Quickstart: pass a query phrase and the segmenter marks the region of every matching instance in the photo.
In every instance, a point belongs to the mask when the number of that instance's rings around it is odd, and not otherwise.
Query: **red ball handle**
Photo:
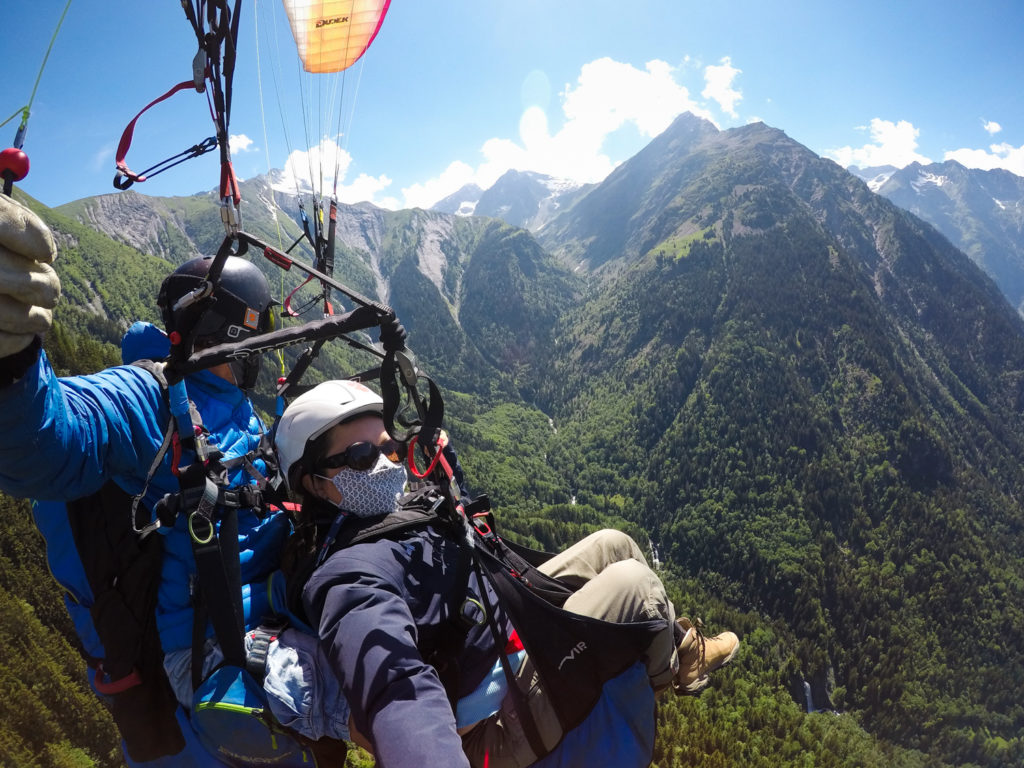
[[[14,182],[22,180],[27,176],[30,166],[28,156],[20,149],[11,147],[0,151],[0,176],[3,180],[3,194],[10,196]]]
[[[13,181],[19,181],[25,178],[28,174],[30,165],[28,156],[20,149],[11,147],[0,151],[0,173],[6,178],[9,172]]]

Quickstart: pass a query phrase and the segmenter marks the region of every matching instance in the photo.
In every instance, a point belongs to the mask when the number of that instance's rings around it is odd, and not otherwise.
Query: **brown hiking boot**
[[[735,657],[739,647],[739,638],[732,632],[725,632],[712,637],[705,637],[702,631],[703,627],[699,619],[695,626],[687,617],[682,617],[676,620],[682,631],[683,638],[678,647],[679,669],[672,683],[673,690],[679,695],[697,695],[708,685],[710,673],[727,664]]]

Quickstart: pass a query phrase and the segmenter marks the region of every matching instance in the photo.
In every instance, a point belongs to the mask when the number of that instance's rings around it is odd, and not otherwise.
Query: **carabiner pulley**
[[[113,183],[117,189],[126,190],[132,186],[136,181],[141,182],[190,159],[203,155],[217,148],[218,142],[216,136],[211,136],[185,150],[154,165],[140,173],[136,173],[130,170],[123,160],[117,163],[117,167]]]

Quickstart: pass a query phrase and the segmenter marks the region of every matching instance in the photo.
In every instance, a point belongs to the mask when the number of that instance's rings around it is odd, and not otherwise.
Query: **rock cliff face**
[[[130,246],[142,252],[173,261],[199,255],[200,251],[190,242],[183,251],[182,242],[188,239],[185,234],[187,226],[183,211],[167,204],[164,199],[145,196],[130,190],[125,192],[99,196],[63,206],[60,210],[71,215],[114,240]]]

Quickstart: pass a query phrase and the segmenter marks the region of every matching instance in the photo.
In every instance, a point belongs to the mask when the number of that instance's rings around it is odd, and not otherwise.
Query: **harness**
[[[175,715],[178,704],[163,667],[163,651],[155,621],[165,537],[152,534],[162,527],[173,527],[179,515],[187,515],[197,570],[193,599],[193,688],[199,687],[208,618],[228,662],[245,664],[243,615],[236,515],[240,509],[264,510],[275,499],[276,464],[265,436],[254,452],[226,461],[218,450],[208,444],[199,411],[186,399],[189,428],[181,429],[182,419],[171,417],[141,491],[132,497],[110,480],[98,492],[67,503],[69,529],[94,598],[89,613],[104,650],[104,659],[85,658],[95,672],[94,687],[106,697],[131,758],[142,762],[180,752],[186,744]],[[173,471],[179,480],[180,491],[166,495],[154,505],[153,514],[139,508],[151,481],[170,451]],[[152,374],[169,404],[172,396],[162,363],[142,359],[133,364]],[[228,472],[241,465],[257,484],[227,489]],[[270,478],[256,470],[256,459],[265,461]],[[190,464],[182,465],[183,456],[194,456]]]
[[[93,596],[90,615],[104,650],[104,659],[85,657],[88,664],[95,670],[94,688],[105,696],[129,754],[135,760],[143,762],[179,752],[185,747],[185,741],[175,715],[178,704],[163,667],[163,654],[155,618],[164,540],[162,536],[138,536],[135,521],[128,513],[132,506],[132,498],[111,480],[94,494],[66,503],[71,534]]]
[[[522,690],[502,650],[509,646],[511,625],[541,678],[565,734],[583,722],[602,694],[603,686],[639,660],[657,634],[665,629],[662,620],[628,623],[613,623],[564,611],[562,607],[574,590],[566,584],[544,574],[537,568],[552,556],[505,541],[496,532],[495,521],[485,495],[471,501],[464,510],[455,509],[439,487],[430,483],[400,499],[398,510],[378,518],[363,519],[340,516],[320,523],[327,531],[318,537],[318,547],[288,581],[289,610],[302,617],[301,594],[308,577],[332,554],[355,544],[386,539],[395,540],[408,531],[431,528],[459,545],[460,555],[456,590],[450,603],[460,607],[452,612],[429,647],[419,647],[424,660],[436,668],[454,713],[459,681],[458,659],[470,628],[480,621],[489,625],[514,704],[534,754],[541,757],[552,750],[545,747]],[[468,594],[469,574],[475,572],[479,585],[490,584],[498,601],[491,605],[485,588],[477,598]],[[499,614],[509,621],[498,622]]]
[[[226,664],[243,667],[247,664],[244,643],[245,627],[238,536],[238,513],[240,509],[250,509],[263,518],[272,501],[283,502],[275,492],[278,486],[277,468],[269,442],[264,434],[255,452],[226,461],[218,448],[209,444],[200,414],[184,393],[184,381],[168,384],[162,364],[139,360],[138,365],[150,371],[168,397],[172,414],[163,443],[145,485],[171,446],[173,459],[171,469],[179,481],[179,492],[165,495],[154,507],[155,518],[150,528],[173,527],[180,515],[187,515],[187,528],[196,565],[196,576],[192,591],[193,606],[192,677],[193,689],[199,688],[202,678],[207,622],[211,623]],[[241,465],[257,484],[228,488],[228,472]],[[256,469],[254,462],[259,457],[271,470],[274,483]],[[182,457],[189,454],[194,458],[190,464],[182,465]],[[133,520],[136,506],[141,499],[141,493],[133,499]],[[143,537],[151,531],[142,530]]]

